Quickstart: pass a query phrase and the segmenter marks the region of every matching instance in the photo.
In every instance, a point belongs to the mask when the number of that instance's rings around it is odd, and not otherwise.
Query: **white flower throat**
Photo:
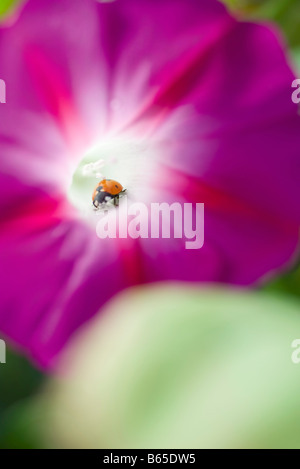
[[[88,151],[78,165],[74,173],[71,185],[68,193],[68,197],[71,202],[84,216],[93,211],[92,198],[92,194],[97,184],[103,179],[108,178],[118,181],[123,187],[127,189],[129,195],[134,194],[139,190],[144,190],[154,162],[154,151],[152,147],[144,141],[128,138],[113,138],[111,137],[104,140]]]

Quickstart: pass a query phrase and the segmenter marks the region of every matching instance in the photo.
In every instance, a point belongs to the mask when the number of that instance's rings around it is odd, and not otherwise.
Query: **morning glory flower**
[[[0,30],[0,78],[6,85],[6,103],[0,104],[0,162],[1,252],[0,330],[41,366],[52,367],[69,337],[121,289],[137,284],[170,280],[253,285],[272,273],[291,264],[297,251],[300,213],[299,205],[300,139],[297,106],[291,101],[291,84],[295,78],[286,58],[279,35],[268,27],[237,22],[221,4],[213,0],[117,0],[113,2],[97,2],[93,0],[28,0]],[[180,203],[203,203],[205,207],[205,242],[200,250],[187,250],[183,239],[98,239],[91,196],[101,177],[114,179],[127,189],[129,201]]]

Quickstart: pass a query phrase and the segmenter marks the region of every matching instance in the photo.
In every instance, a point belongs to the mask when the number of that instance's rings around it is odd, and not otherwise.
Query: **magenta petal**
[[[0,307],[0,318],[1,332],[7,336],[40,365],[48,368],[54,365],[57,354],[75,330],[98,311],[100,306],[117,292],[128,285],[122,259],[121,252],[116,249],[117,245],[109,240],[99,240],[92,231],[81,222],[68,219],[65,207],[50,199],[31,207],[30,214],[16,220],[8,221],[2,226],[0,237],[1,284]]]
[[[226,13],[224,6],[215,1],[207,0],[189,0],[188,3],[182,0],[145,0],[141,1],[133,0],[124,0],[110,3],[98,3],[98,10],[100,29],[101,44],[106,65],[108,67],[110,106],[108,110],[108,124],[113,129],[135,122],[149,107],[156,95],[172,84],[173,80],[193,57],[196,51],[205,55],[208,49],[222,39],[225,32],[229,30],[234,23],[233,19]],[[184,89],[189,84],[185,82]]]
[[[46,116],[46,112],[55,119],[61,133],[67,138],[76,138],[75,131],[82,130],[81,138],[86,137],[100,125],[101,109],[105,103],[105,70],[101,65],[100,49],[97,43],[97,36],[99,32],[99,26],[95,13],[96,6],[93,0],[69,0],[29,0],[25,4],[19,17],[11,27],[5,27],[0,30],[0,45],[1,77],[7,83],[9,107],[38,114],[41,118]]]
[[[27,196],[31,197],[32,192],[41,191],[53,195],[65,193],[70,183],[76,162],[82,155],[87,146],[103,128],[106,104],[105,70],[101,67],[100,52],[96,39],[98,34],[99,25],[95,14],[96,8],[95,2],[78,0],[53,0],[49,1],[29,0],[24,6],[14,24],[0,28],[0,76],[6,82],[7,96],[7,104],[0,106],[0,171],[0,185],[1,205]],[[7,201],[6,179],[14,188],[11,200]]]
[[[294,79],[294,75],[286,61],[280,44],[275,35],[267,28],[251,24],[237,24],[211,52],[204,66],[198,70],[198,79],[193,91],[184,97],[180,104],[194,108],[181,117],[177,108],[177,119],[175,113],[158,130],[157,138],[164,152],[164,163],[172,168],[197,178],[207,186],[271,216],[277,217],[287,224],[299,224],[300,218],[299,196],[300,186],[300,120],[297,107],[291,101],[291,84]],[[172,137],[175,133],[178,137],[175,141]]]

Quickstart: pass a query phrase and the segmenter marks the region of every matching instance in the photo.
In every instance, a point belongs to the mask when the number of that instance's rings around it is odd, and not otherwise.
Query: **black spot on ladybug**
[[[120,187],[118,185],[114,185],[116,186],[114,187],[118,189]]]
[[[105,202],[110,199],[114,198],[110,193],[106,192],[102,191],[104,192],[98,192],[98,193],[95,197],[93,202],[94,206],[98,206],[94,203],[96,202],[99,204],[97,205],[104,203]]]
[[[103,186],[98,186],[96,190],[99,192],[100,191],[103,189]]]

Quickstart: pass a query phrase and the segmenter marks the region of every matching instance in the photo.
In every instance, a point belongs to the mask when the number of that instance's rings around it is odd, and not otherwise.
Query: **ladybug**
[[[102,179],[97,186],[94,191],[92,197],[93,204],[97,209],[101,205],[113,200],[114,205],[118,205],[120,195],[124,193],[125,191],[120,183],[114,180],[108,179]]]

